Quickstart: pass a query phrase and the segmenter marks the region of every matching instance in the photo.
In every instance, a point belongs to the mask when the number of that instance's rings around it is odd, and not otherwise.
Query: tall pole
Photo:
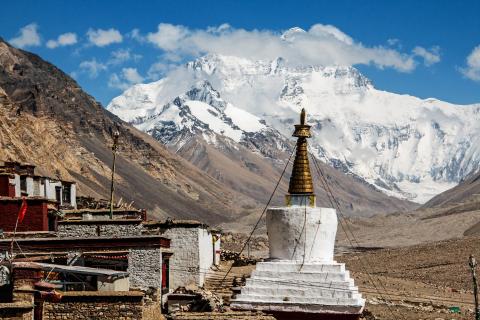
[[[474,293],[475,311],[475,320],[480,320],[480,312],[478,304],[478,290],[477,286],[476,269],[477,264],[475,258],[471,255],[470,254],[469,261],[469,265],[471,269],[472,275]]]
[[[112,163],[111,176],[110,197],[110,212],[109,210],[110,219],[113,219],[113,207],[114,179],[115,171],[116,157],[117,147],[119,135],[119,133],[118,129],[115,129],[112,133],[113,144],[112,147],[113,159]]]

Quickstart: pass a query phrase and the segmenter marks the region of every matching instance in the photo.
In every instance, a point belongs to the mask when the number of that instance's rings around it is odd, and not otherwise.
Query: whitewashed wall
[[[77,208],[76,199],[76,184],[72,183],[74,184],[71,184],[71,200],[70,202],[72,206],[76,209]]]
[[[203,286],[205,279],[205,275],[210,269],[213,264],[214,260],[213,255],[214,254],[213,247],[212,235],[207,229],[198,229],[199,256],[199,265],[200,269],[199,280],[199,286]]]
[[[15,185],[15,195],[16,197],[20,197],[21,195],[20,180],[20,176],[17,174],[15,174],[15,179],[14,177]]]
[[[217,235],[217,239],[215,242],[214,247],[215,257],[214,264],[218,266],[219,264],[220,266],[221,254],[221,234],[219,233],[215,235]]]

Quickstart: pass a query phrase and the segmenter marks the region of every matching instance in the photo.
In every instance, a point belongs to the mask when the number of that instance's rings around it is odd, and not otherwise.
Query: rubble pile
[[[196,289],[191,289],[183,287],[179,287],[172,293],[177,294],[188,294],[194,296],[192,302],[180,307],[180,311],[185,312],[219,312],[224,310],[223,302],[222,298],[218,297],[216,294],[211,291],[200,288]]]
[[[226,250],[222,250],[221,255],[221,260],[224,261],[233,261],[233,265],[234,267],[251,265],[255,265],[258,261],[262,261],[262,259],[252,258],[254,257],[248,257],[244,255],[234,251]]]

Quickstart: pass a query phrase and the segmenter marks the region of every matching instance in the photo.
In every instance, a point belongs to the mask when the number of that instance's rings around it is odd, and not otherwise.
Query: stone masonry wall
[[[57,229],[58,236],[63,237],[76,237],[80,238],[87,237],[96,237],[100,236],[105,237],[110,237],[133,236],[141,235],[142,231],[142,226],[140,223],[136,224],[128,223],[122,224],[118,223],[112,224],[96,224],[88,222],[84,224],[79,222],[77,223],[63,223],[59,222]]]
[[[156,249],[130,249],[128,257],[128,271],[130,275],[129,279],[130,281],[130,287],[133,289],[147,290],[149,288],[161,288],[162,262],[162,256],[160,248]]]
[[[33,319],[33,305],[29,308],[22,308],[10,307],[2,306],[2,304],[0,304],[0,319],[7,320],[29,320]]]
[[[170,259],[170,289],[175,290],[178,286],[200,285],[199,254],[199,228],[170,228],[161,235],[171,239],[171,249],[174,253]]]
[[[89,320],[93,319],[116,320],[143,320],[143,303],[142,299],[126,299],[123,297],[112,297],[112,300],[98,299],[81,299],[85,301],[82,301],[78,299],[72,301],[68,300],[55,303],[56,302],[45,302],[43,309],[43,320]]]

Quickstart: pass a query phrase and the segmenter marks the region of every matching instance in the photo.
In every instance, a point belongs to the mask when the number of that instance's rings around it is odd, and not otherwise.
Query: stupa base
[[[346,269],[344,264],[333,262],[303,262],[287,260],[278,261],[259,262],[255,270],[242,289],[241,293],[232,300],[231,307],[236,310],[257,310],[274,315],[276,319],[311,319],[348,320],[358,319],[362,313],[365,302]]]
[[[263,305],[265,304],[251,303],[236,303],[232,305],[232,310],[250,310],[261,311],[274,317],[278,320],[293,320],[291,319],[300,320],[359,320],[364,307],[347,307],[333,308],[330,306],[306,305],[298,305],[282,303],[277,305],[273,304]]]

